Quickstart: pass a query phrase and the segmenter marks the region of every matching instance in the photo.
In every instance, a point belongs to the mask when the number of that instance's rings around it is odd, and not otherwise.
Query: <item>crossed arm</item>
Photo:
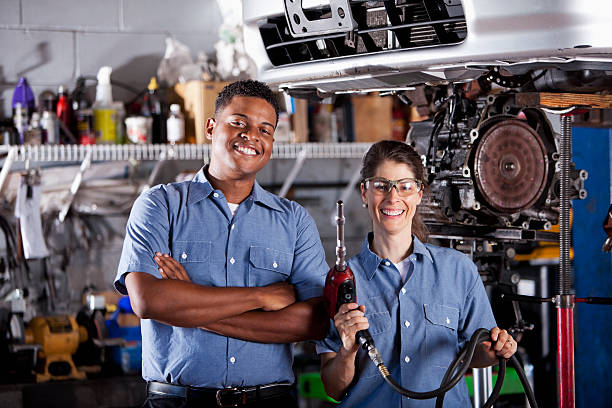
[[[146,273],[132,272],[125,277],[125,282],[135,312],[140,318],[153,319],[173,326],[186,327],[197,327],[223,335],[249,341],[272,343],[285,343],[311,339],[319,339],[325,337],[328,320],[319,297],[302,302],[295,302],[295,295],[292,285],[283,282],[261,287],[208,287],[192,283],[182,266],[170,257],[157,256],[156,261],[160,267],[163,279],[158,279]]]

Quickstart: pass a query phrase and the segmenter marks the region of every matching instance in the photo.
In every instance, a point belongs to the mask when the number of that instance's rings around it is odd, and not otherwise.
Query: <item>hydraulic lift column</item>
[[[559,408],[573,408],[575,404],[574,353],[574,337],[573,318],[575,302],[573,281],[570,260],[571,236],[569,187],[570,179],[569,174],[570,170],[572,150],[571,145],[571,116],[567,114],[561,116],[560,176],[560,262],[556,282],[556,290],[555,303],[557,310],[557,336],[558,386]]]

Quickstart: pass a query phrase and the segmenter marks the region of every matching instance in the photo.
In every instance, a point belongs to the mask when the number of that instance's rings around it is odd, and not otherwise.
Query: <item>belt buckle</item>
[[[246,392],[238,387],[234,387],[230,388],[221,389],[216,391],[216,401],[218,406],[224,408],[234,408],[246,404]],[[232,395],[233,392],[240,392],[242,398],[237,402],[229,404],[223,404],[222,400],[226,394]]]

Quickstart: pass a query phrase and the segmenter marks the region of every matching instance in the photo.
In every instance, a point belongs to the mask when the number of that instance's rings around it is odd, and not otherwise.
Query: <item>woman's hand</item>
[[[334,318],[334,323],[341,339],[344,351],[351,353],[356,353],[359,347],[359,344],[356,339],[356,333],[361,330],[369,329],[369,323],[365,315],[365,305],[360,306],[355,303],[342,304]]]
[[[494,327],[491,331],[491,336],[492,342],[483,342],[484,344],[488,344],[489,348],[495,352],[496,356],[501,357],[508,359],[512,357],[517,350],[517,343],[509,333],[505,330],[499,329],[498,327]]]
[[[517,350],[517,343],[507,331],[494,327],[491,331],[491,340],[481,342],[476,349],[472,360],[470,364],[470,368],[482,368],[497,364],[499,356],[507,359],[511,358]]]
[[[191,281],[186,271],[182,265],[177,261],[171,257],[167,254],[163,254],[157,251],[154,259],[157,264],[159,268],[158,269],[163,279],[175,279],[184,281],[191,282]]]

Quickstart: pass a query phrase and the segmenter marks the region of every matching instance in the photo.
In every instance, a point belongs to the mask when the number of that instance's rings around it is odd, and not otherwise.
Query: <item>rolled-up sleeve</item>
[[[492,310],[491,306],[482,281],[478,273],[476,264],[466,259],[464,267],[469,268],[471,276],[472,285],[465,297],[465,303],[463,307],[459,329],[459,336],[460,346],[470,339],[472,335],[477,329],[482,328],[490,329],[496,326],[496,322]]]
[[[292,271],[290,281],[296,288],[298,300],[302,301],[308,299],[322,295],[325,278],[329,268],[325,260],[325,254],[315,222],[305,209],[299,205],[295,203],[295,214],[297,218],[297,232]]]
[[[145,272],[160,278],[158,267],[154,261],[155,252],[170,253],[169,244],[169,219],[167,203],[162,186],[156,186],[139,196],[133,206],[127,224],[125,237],[121,256],[114,284],[116,289],[123,294],[128,294],[125,285],[125,275],[130,272]]]

